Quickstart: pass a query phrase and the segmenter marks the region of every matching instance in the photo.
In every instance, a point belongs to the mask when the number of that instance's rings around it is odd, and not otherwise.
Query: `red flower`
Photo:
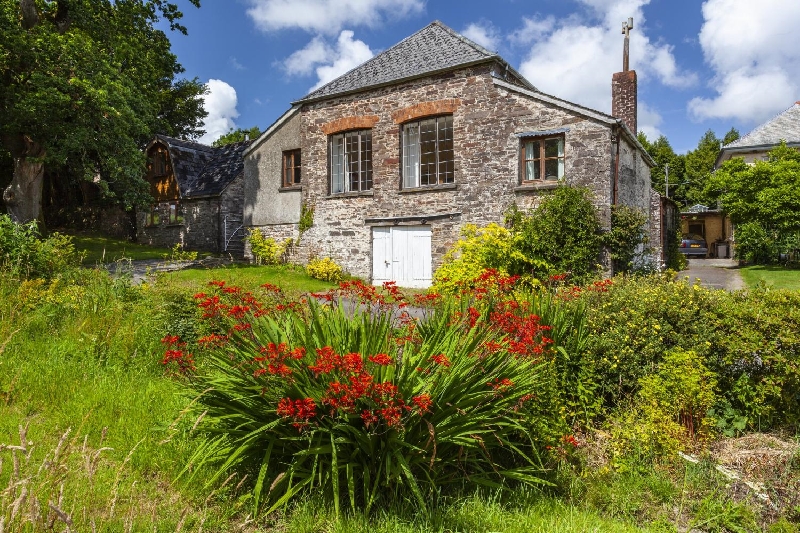
[[[386,366],[391,364],[395,361],[391,357],[384,353],[380,353],[368,357],[368,360],[379,365]]]
[[[421,415],[424,413],[429,411],[433,403],[431,398],[428,394],[424,393],[419,395],[412,398],[412,403],[417,407],[417,413]]]
[[[216,286],[220,288],[223,288],[225,285],[225,281],[215,280],[213,280],[208,283],[211,286]]]
[[[431,359],[433,362],[441,366],[448,368],[451,366],[451,362],[447,357],[446,355],[442,354],[437,354],[439,355],[432,356]]]
[[[377,424],[379,420],[378,416],[372,411],[368,410],[362,410],[361,417],[364,423],[365,427],[369,428],[368,427],[373,424]]]

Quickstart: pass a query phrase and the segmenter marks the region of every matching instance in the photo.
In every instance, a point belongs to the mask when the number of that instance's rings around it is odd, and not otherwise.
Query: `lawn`
[[[754,287],[763,282],[767,286],[771,288],[778,289],[800,290],[800,269],[774,265],[753,265],[744,267],[740,269],[741,274],[746,284],[750,287]]]
[[[72,235],[75,249],[79,252],[84,254],[83,265],[93,265],[109,263],[124,259],[137,260],[160,260],[171,255],[171,249],[148,246],[102,236],[87,234]]]

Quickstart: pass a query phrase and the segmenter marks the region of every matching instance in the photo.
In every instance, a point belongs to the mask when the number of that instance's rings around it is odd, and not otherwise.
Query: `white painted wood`
[[[432,278],[431,261],[431,229],[427,226],[395,226],[391,227],[373,227],[373,284],[379,285],[387,281],[395,281],[400,287],[419,288],[426,288],[430,286]]]

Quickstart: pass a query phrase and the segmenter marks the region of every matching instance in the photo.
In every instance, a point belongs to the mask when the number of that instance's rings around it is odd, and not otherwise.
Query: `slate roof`
[[[456,32],[439,21],[435,21],[388,49],[355,68],[307,95],[295,103],[313,101],[381,86],[470,65],[493,61],[498,61],[511,75],[516,83],[532,90],[536,89],[509,65],[495,52],[490,51]]]
[[[782,140],[792,143],[800,142],[800,101],[796,103],[770,120],[762,124],[737,140],[724,146],[723,149],[776,145]]]
[[[181,198],[187,198],[219,195],[244,169],[243,153],[252,141],[248,140],[219,147],[214,147],[195,142],[178,139],[158,134],[156,138],[164,143],[168,149],[174,174],[179,186]]]

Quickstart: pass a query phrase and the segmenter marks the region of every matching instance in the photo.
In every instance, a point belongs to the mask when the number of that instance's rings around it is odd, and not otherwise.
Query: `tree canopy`
[[[41,217],[41,191],[44,168],[60,177],[93,180],[118,201],[128,206],[149,201],[144,176],[145,162],[141,148],[156,133],[187,137],[200,135],[204,116],[202,96],[208,89],[196,80],[175,79],[183,70],[171,50],[168,36],[154,26],[162,17],[174,31],[187,32],[179,22],[182,15],[175,4],[164,0],[0,0],[0,138],[3,148],[13,157],[13,178],[3,197],[10,215],[19,223]],[[199,0],[189,1],[199,8]]]
[[[724,163],[709,180],[707,194],[716,196],[724,210],[729,214],[733,223],[757,222],[765,228],[785,232],[800,230],[800,151],[782,144],[772,150],[767,161],[758,161],[751,165],[746,164],[742,158],[734,158]]]
[[[239,128],[235,130],[231,129],[228,133],[222,135],[212,143],[212,146],[219,147],[234,143],[243,141],[247,139],[254,140],[262,133],[258,126],[253,126],[252,128],[246,129]]]

